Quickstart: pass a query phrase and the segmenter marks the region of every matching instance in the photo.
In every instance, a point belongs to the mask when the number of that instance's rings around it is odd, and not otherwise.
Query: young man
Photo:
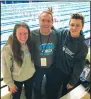
[[[84,19],[83,15],[76,13],[74,14],[72,14],[72,15],[69,22],[69,30],[60,30],[59,37],[58,49],[56,57],[56,68],[54,68],[53,77],[52,82],[53,82],[50,87],[51,87],[51,91],[50,95],[52,92],[51,98],[49,99],[58,99],[58,95],[61,87],[61,96],[65,95],[65,94],[75,86],[79,79],[81,73],[84,67],[85,59],[88,52],[88,49],[84,41],[84,37],[82,31],[84,24]]]

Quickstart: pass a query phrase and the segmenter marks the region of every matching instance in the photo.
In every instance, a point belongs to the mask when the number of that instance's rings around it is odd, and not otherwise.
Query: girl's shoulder
[[[2,51],[11,52],[12,52],[12,49],[10,44],[6,44],[8,45],[4,45],[2,49]]]

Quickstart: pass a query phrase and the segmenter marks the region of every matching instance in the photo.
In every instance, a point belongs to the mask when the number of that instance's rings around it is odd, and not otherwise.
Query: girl
[[[30,30],[27,24],[23,22],[16,24],[13,31],[12,37],[10,38],[13,38],[9,40],[9,44],[8,42],[3,48],[2,53],[2,64],[3,78],[5,83],[9,86],[11,94],[12,92],[13,98],[11,99],[20,99],[20,97],[22,89],[23,84],[24,84],[25,92],[26,99],[31,99],[32,97],[32,91],[33,81],[35,70],[33,62],[31,42]]]

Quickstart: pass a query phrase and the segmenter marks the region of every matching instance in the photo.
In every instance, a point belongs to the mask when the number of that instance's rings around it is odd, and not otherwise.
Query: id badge
[[[41,66],[47,66],[47,62],[46,58],[41,58]]]

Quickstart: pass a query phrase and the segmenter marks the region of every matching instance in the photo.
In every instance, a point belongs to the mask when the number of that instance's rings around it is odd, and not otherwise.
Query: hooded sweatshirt
[[[71,37],[69,30],[61,30],[59,33],[58,46],[56,54],[57,55],[56,58],[56,67],[58,68],[65,73],[65,74],[70,75],[71,79],[70,77],[69,84],[70,84],[74,86],[77,82],[84,67],[85,59],[88,52],[88,50],[87,46],[84,41],[84,36],[82,34],[82,32],[81,32],[79,37],[77,38],[75,38]]]
[[[13,53],[10,45],[5,45],[2,50],[2,67],[3,79],[6,84],[10,87],[12,87],[14,84],[14,80],[17,81],[21,82],[26,80],[32,77],[35,72],[35,70],[33,62],[31,60],[31,54],[29,52],[27,45],[21,47],[21,49],[24,53],[23,61],[22,66],[19,66],[16,62],[13,57]],[[27,48],[27,51],[24,50]]]

